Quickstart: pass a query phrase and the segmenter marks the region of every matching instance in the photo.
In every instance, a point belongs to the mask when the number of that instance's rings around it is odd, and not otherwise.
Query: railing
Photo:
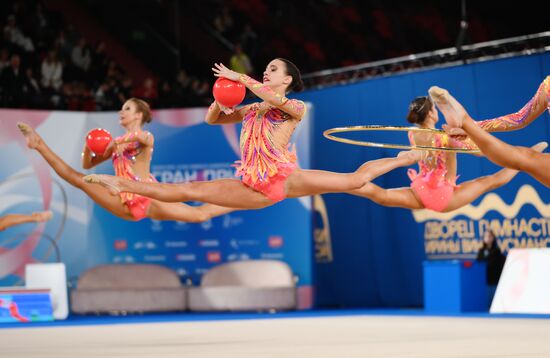
[[[540,33],[462,46],[415,54],[389,59],[334,69],[330,69],[306,74],[302,76],[306,89],[313,89],[336,85],[353,83],[358,81],[401,73],[479,62],[521,55],[528,55],[550,51],[550,31]]]

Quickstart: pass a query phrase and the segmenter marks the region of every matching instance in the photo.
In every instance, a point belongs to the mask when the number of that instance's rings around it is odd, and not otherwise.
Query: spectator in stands
[[[251,24],[247,23],[244,27],[243,31],[240,37],[240,41],[243,51],[248,54],[251,58],[255,57],[257,50],[258,35],[253,29]]]
[[[46,48],[54,35],[54,31],[48,19],[48,15],[44,11],[43,6],[39,1],[35,7],[33,12],[26,17],[25,25],[27,25],[23,27],[29,29],[29,34],[33,40],[36,48],[40,51]]]
[[[64,83],[62,87],[59,101],[54,101],[55,107],[59,109],[66,109],[70,111],[76,111],[80,110],[81,104],[80,96],[78,92],[79,88],[71,83]]]
[[[93,90],[86,85],[82,88],[81,102],[81,106],[80,110],[90,112],[95,111],[97,108],[94,95]]]
[[[150,103],[155,103],[158,98],[158,92],[153,79],[149,77],[144,80],[142,85],[136,89],[133,96],[142,99]]]
[[[203,81],[198,81],[200,82],[197,90],[197,94],[200,99],[199,105],[208,105],[212,102],[213,98],[211,98],[211,87],[208,80],[201,80]]]
[[[87,73],[90,67],[91,61],[92,59],[90,50],[87,45],[86,41],[87,40],[83,37],[79,39],[77,46],[74,47],[72,51],[71,58],[74,65],[82,72]]]
[[[242,73],[248,75],[252,74],[253,68],[249,58],[246,53],[243,52],[241,44],[237,43],[234,47],[234,52],[230,59],[229,68],[235,72]]]
[[[172,87],[168,81],[164,80],[160,82],[158,91],[159,93],[159,98],[157,104],[159,107],[166,108],[170,108],[174,107],[175,103],[175,100],[173,96],[174,91],[173,93]]]
[[[10,65],[10,54],[8,49],[6,48],[2,48],[0,51],[0,72],[1,74],[2,70]]]
[[[23,90],[24,106],[31,108],[43,108],[47,105],[43,99],[41,88],[38,81],[36,79],[33,74],[33,67],[28,67],[25,71],[25,76],[23,84]]]
[[[115,61],[111,59],[108,63],[107,67],[106,76],[108,78],[112,78],[116,79],[120,78],[121,72],[118,65],[117,65],[116,61]]]
[[[67,38],[66,33],[65,31],[61,30],[58,34],[54,42],[54,47],[58,55],[61,60],[65,60],[69,58],[71,51],[72,45]]]
[[[119,105],[122,106],[122,104],[132,97],[133,89],[133,81],[131,77],[127,76],[125,76],[121,82],[118,92],[118,97]]]
[[[31,52],[34,51],[34,45],[31,39],[23,34],[21,30],[17,27],[16,23],[16,19],[15,15],[10,15],[7,19],[7,23],[4,29],[4,39],[13,44],[18,46],[23,49],[27,52]]]
[[[190,87],[191,80],[184,69],[181,69],[178,74],[175,81],[172,86],[173,95],[178,106],[188,106],[191,102],[189,97]]]
[[[191,82],[190,89],[190,96],[193,102],[191,103],[196,103],[200,102],[200,96],[202,92],[202,84],[200,79],[198,78],[193,78]]]
[[[91,55],[91,62],[93,65],[90,69],[90,77],[96,86],[105,78],[107,71],[108,66],[110,62],[106,54],[105,49],[105,43],[101,40],[96,46]]]
[[[24,74],[20,67],[20,57],[16,54],[12,54],[10,61],[10,66],[4,68],[1,74],[1,78],[0,83],[4,91],[4,96],[7,106],[13,108],[20,107],[23,103],[23,94]]]
[[[213,22],[214,27],[218,32],[220,34],[224,36],[229,36],[233,28],[234,21],[231,15],[228,7],[223,7],[221,11],[214,19],[214,24]]]
[[[51,89],[57,91],[61,87],[62,83],[63,67],[62,63],[58,60],[56,50],[49,50],[47,57],[43,61],[41,66],[42,80],[42,86],[47,89]]]
[[[496,237],[493,231],[489,229],[484,234],[483,243],[481,247],[478,252],[476,260],[481,261],[487,262],[487,285],[495,285],[498,283],[505,261],[505,257],[502,253],[496,241]]]
[[[113,106],[109,97],[110,92],[109,91],[109,85],[106,81],[99,86],[99,87],[95,93],[95,97],[96,107],[97,110],[107,110],[114,106],[114,104]]]
[[[189,88],[191,80],[188,75],[186,71],[183,69],[181,69],[178,74],[176,78],[177,87],[178,85],[181,89],[181,90],[185,91]]]
[[[486,262],[486,273],[487,291],[488,303],[490,304],[494,296],[499,279],[505,263],[506,258],[502,253],[496,241],[496,236],[493,231],[490,229],[484,232],[483,243],[478,252],[476,260]]]

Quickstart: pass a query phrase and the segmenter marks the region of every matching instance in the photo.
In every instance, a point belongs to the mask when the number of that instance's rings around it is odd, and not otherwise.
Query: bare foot
[[[17,125],[22,134],[24,135],[26,140],[27,146],[30,149],[35,149],[41,144],[42,140],[41,138],[31,126],[23,122],[18,122]]]
[[[454,128],[461,128],[464,118],[468,116],[467,112],[465,110],[459,102],[446,90],[442,88],[436,86],[432,86],[429,90],[430,97],[437,106],[438,108],[443,114],[447,122],[449,127]]]
[[[515,169],[509,168],[504,168],[493,174],[499,179],[498,181],[499,186],[506,184],[512,180],[519,172],[520,171]]]
[[[423,160],[427,157],[428,153],[427,151],[421,150],[410,150],[408,151],[402,151],[398,153],[397,157],[399,158],[404,157],[410,160],[412,165],[413,164],[419,161]]]
[[[51,220],[53,216],[53,212],[51,211],[44,211],[42,212],[33,212],[32,215],[36,222],[45,222]]]
[[[118,177],[114,176],[98,174],[93,174],[82,177],[86,183],[94,184],[98,184],[108,189],[112,196],[119,195],[121,191],[119,187],[120,185]]]
[[[548,143],[544,141],[542,141],[532,146],[531,149],[532,149],[540,153],[541,153],[548,147]]]

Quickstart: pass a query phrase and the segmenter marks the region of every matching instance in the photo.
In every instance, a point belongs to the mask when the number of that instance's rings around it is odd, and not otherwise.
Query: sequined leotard
[[[302,101],[291,99],[274,94],[272,90],[247,76],[242,76],[241,81],[245,82],[261,91],[265,90],[268,95],[273,95],[282,106],[277,107],[265,102],[250,105],[244,116],[240,139],[241,160],[237,162],[237,175],[242,177],[242,183],[266,195],[270,200],[277,202],[285,198],[285,181],[297,166],[295,150],[289,148],[289,141],[299,121],[305,112],[305,106]],[[293,113],[298,113],[300,118],[295,118],[282,109],[291,108]]]
[[[431,151],[427,157],[419,161],[420,173],[413,169],[408,169],[408,175],[411,180],[411,188],[416,194],[425,208],[439,212],[443,211],[448,205],[457,186],[456,183],[457,176],[448,178],[448,166],[453,164],[448,163],[448,154],[443,151]],[[448,147],[470,149],[478,149],[470,140],[462,141],[456,140],[451,138],[447,135],[435,135],[431,145],[437,147]],[[415,143],[413,135],[410,131],[409,136],[409,141],[413,146]]]
[[[155,182],[155,178],[150,174],[148,178],[143,179],[135,175],[131,165],[135,163],[136,157],[142,153],[142,145],[137,141],[133,141],[123,144],[124,148],[122,152],[113,151],[112,159],[115,175],[134,181]],[[133,193],[121,192],[120,197],[123,204],[125,204],[136,221],[145,218],[151,202],[150,198],[144,197]],[[127,134],[116,138],[117,143],[131,136],[136,134],[134,133],[129,133]]]

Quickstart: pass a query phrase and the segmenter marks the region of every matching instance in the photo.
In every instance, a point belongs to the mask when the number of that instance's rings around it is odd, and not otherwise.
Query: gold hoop
[[[381,148],[400,149],[409,150],[413,149],[422,150],[436,150],[453,152],[471,154],[478,154],[481,152],[476,149],[469,149],[416,145],[405,145],[381,143],[356,140],[338,137],[331,134],[335,133],[339,133],[363,131],[384,131],[429,132],[439,134],[446,134],[446,132],[442,130],[416,127],[372,125],[361,125],[359,126],[351,126],[331,128],[323,132],[324,137],[331,140],[343,143],[355,145]]]

